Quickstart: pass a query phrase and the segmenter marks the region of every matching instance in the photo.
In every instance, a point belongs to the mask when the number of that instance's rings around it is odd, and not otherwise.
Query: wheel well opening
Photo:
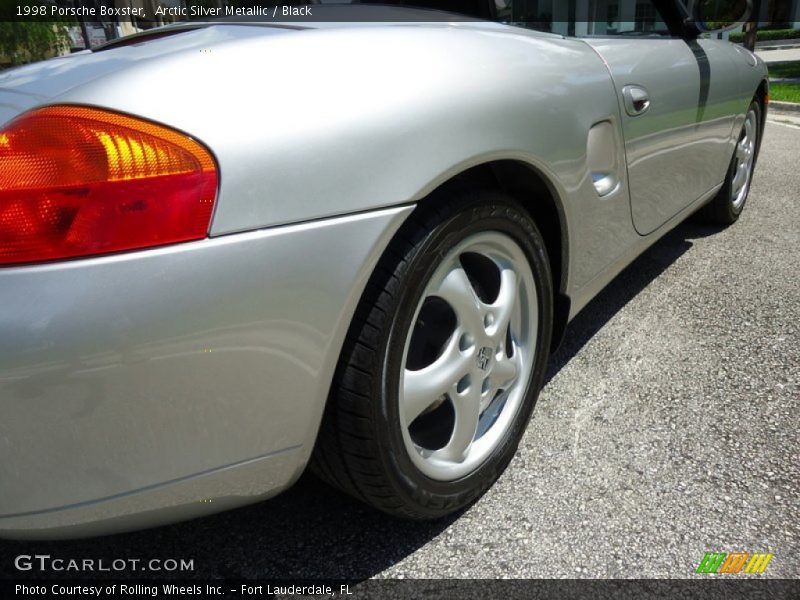
[[[756,98],[759,104],[761,111],[761,119],[756,152],[756,161],[757,161],[762,139],[766,124],[769,96],[769,84],[767,80],[763,80],[756,91]]]
[[[767,80],[763,80],[757,89],[756,96],[761,104],[763,109],[767,103],[768,91],[768,85],[769,85]]]
[[[545,177],[528,164],[514,160],[501,160],[482,164],[463,171],[440,186],[436,191],[449,187],[495,189],[501,190],[518,200],[534,221],[544,240],[550,263],[555,294],[554,311],[553,351],[561,342],[567,323],[571,303],[565,293],[567,277],[568,253],[566,220],[556,193]]]

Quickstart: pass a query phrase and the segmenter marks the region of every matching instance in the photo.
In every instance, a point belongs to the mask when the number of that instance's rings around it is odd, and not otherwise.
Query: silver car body
[[[205,142],[219,162],[220,184],[212,227],[206,240],[148,250],[38,265],[0,268],[0,535],[12,537],[64,537],[140,527],[204,514],[269,497],[295,482],[309,459],[345,333],[373,266],[414,205],[452,177],[478,165],[506,160],[531,170],[547,186],[558,208],[561,232],[560,280],[556,283],[572,317],[631,260],[720,189],[749,103],[767,74],[763,63],[747,51],[719,41],[642,38],[574,39],[494,23],[456,22],[429,24],[343,24],[298,28],[214,25],[132,45],[46,61],[0,74],[0,125],[32,107],[63,103],[99,106],[167,124]],[[649,89],[652,104],[647,114],[630,118],[624,108],[623,88],[631,83]]]

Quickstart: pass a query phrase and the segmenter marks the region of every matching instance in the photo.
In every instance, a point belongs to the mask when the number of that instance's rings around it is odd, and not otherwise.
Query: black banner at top
[[[493,0],[470,0],[459,2],[451,0],[419,0],[404,2],[390,0],[380,3],[339,0],[335,2],[316,0],[284,0],[279,2],[254,0],[1,0],[0,21],[45,21],[130,22],[146,28],[180,21],[213,21],[221,19],[248,21],[301,23],[305,21],[322,22],[367,21],[392,22],[449,21],[471,19],[492,20],[502,16]]]

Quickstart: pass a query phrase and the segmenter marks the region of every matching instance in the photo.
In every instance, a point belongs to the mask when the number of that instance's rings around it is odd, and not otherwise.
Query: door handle
[[[641,115],[649,110],[651,103],[649,94],[645,88],[635,85],[627,85],[622,90],[625,107],[627,114],[632,117]]]

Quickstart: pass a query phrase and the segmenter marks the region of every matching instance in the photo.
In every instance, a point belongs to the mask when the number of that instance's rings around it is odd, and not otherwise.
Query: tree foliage
[[[66,23],[59,22],[25,21],[27,22],[0,22],[0,54],[4,55],[13,65],[17,65],[40,60],[53,56],[59,47],[66,42],[68,36]]]

